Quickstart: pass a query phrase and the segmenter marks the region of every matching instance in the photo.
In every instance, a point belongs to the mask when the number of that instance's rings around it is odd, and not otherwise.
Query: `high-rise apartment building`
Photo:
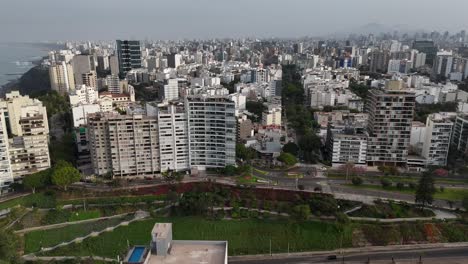
[[[430,114],[427,118],[425,135],[425,139],[422,150],[422,155],[426,160],[428,166],[446,166],[449,149],[451,140],[451,135],[453,126],[453,122],[447,117],[441,114],[437,113],[435,114]]]
[[[122,115],[110,113],[99,113],[88,116],[88,135],[91,157],[94,173],[98,175],[112,174],[115,177],[123,178],[131,176],[138,177],[151,176],[160,171],[159,148],[157,118],[140,115]]]
[[[162,99],[170,101],[170,100],[174,100],[179,98],[179,88],[178,79],[168,79],[164,85],[163,88]]]
[[[456,119],[453,130],[452,139],[452,146],[458,151],[464,154],[468,154],[468,114],[462,113],[464,114],[459,114]]]
[[[369,135],[368,142],[367,161],[369,166],[389,165],[396,166],[406,166],[411,133],[411,128],[415,103],[415,94],[401,89],[392,89],[388,88],[384,90],[376,89],[371,89],[367,104],[367,111],[369,114],[368,133]],[[396,84],[391,86],[398,87]]]
[[[432,66],[438,50],[433,41],[427,40],[417,40],[413,42],[413,47],[411,48],[418,50],[418,51],[426,54],[426,64]]]
[[[52,64],[49,68],[49,76],[52,90],[56,91],[61,94],[67,94],[75,89],[75,84],[74,73],[72,65],[68,63],[64,62],[59,62],[61,63],[56,63]]]
[[[91,72],[83,73],[81,77],[82,77],[82,84],[90,87],[94,87],[97,88],[97,76],[95,71],[89,71]]]
[[[7,128],[7,124],[5,120],[5,115],[4,111],[0,111],[0,194],[8,191],[9,185],[13,183],[13,176],[11,172],[11,166],[9,154],[9,146]]]
[[[187,114],[185,110],[185,105],[180,102],[172,102],[174,103],[164,102],[157,105],[158,132],[159,136],[160,155],[161,171],[181,171],[190,169],[189,156],[188,123]]]
[[[106,79],[108,90],[110,93],[114,94],[118,94],[122,93],[119,77],[116,75],[111,74],[113,75],[107,75]]]
[[[203,170],[210,168],[222,168],[228,165],[235,165],[236,120],[235,115],[235,103],[224,96],[191,95],[186,98],[185,102],[188,115],[188,128],[189,140],[190,162],[191,167]]]
[[[140,41],[130,40],[117,40],[117,52],[119,68],[119,75],[122,79],[126,76],[127,72],[133,69],[141,68],[142,63],[141,58],[141,54]],[[111,70],[112,68],[112,62],[111,64]]]
[[[83,81],[83,75],[95,70],[94,57],[90,55],[75,55],[72,60],[73,69],[75,81],[76,85],[80,85],[84,84]]]
[[[30,98],[27,96],[22,96],[16,91],[6,94],[5,99],[0,101],[0,107],[5,124],[2,127],[3,133],[7,133],[9,137],[8,148],[0,148],[4,151],[7,150],[8,154],[2,153],[3,158],[9,156],[11,172],[12,177],[16,180],[29,174],[44,170],[50,167],[50,161],[48,145],[48,139],[49,129],[46,109],[39,100]]]
[[[370,60],[370,71],[373,72],[382,72],[382,73],[387,71],[388,67],[389,58],[390,58],[388,51],[384,51],[377,50],[373,51],[369,54]]]

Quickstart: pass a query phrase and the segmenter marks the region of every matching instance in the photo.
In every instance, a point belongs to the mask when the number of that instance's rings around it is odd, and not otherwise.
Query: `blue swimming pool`
[[[132,252],[128,260],[128,263],[138,263],[142,261],[142,257],[144,253],[145,249],[145,247],[135,247]]]

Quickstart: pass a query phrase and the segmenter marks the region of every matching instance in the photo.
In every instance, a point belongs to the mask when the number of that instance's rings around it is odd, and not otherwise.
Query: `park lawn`
[[[462,200],[464,196],[468,195],[468,189],[446,188],[442,192],[438,189],[433,198],[438,199],[449,200],[454,201],[458,201]],[[406,188],[402,189],[399,189],[395,186],[388,187],[384,188],[380,185],[358,185],[358,186],[351,184],[346,184],[347,187],[358,189],[381,190],[380,191],[396,192],[406,194],[410,194],[415,195],[415,190],[410,189]]]
[[[110,227],[116,225],[125,220],[133,219],[133,215],[128,216],[103,220],[99,220],[95,222],[71,225],[59,228],[52,229],[46,230],[41,230],[29,232],[24,235],[24,241],[25,245],[24,249],[26,254],[33,253],[39,251],[41,247],[50,247],[59,244],[63,242],[67,242],[74,239],[74,238],[87,235],[92,232],[104,230],[105,228]]]
[[[74,212],[73,211],[68,221],[71,222],[79,221],[97,218],[101,217],[101,214],[99,210],[89,210],[85,211],[81,210],[80,211]]]
[[[384,178],[391,181],[395,183],[397,182],[408,183],[413,183],[417,184],[419,179],[419,178],[412,176],[414,177],[406,176],[367,176],[363,175],[361,176],[360,176],[363,180],[373,182],[380,182],[380,180]],[[438,177],[434,179],[436,184],[467,184],[468,186],[468,179],[448,179]],[[330,174],[329,173],[328,178],[335,179],[344,179],[347,177],[343,174]],[[353,176],[349,176],[348,179],[352,179]]]
[[[268,172],[255,168],[253,168],[253,171],[259,174],[263,175],[267,175],[268,173]]]
[[[18,206],[30,207],[49,208],[54,208],[56,205],[56,200],[54,196],[52,195],[47,195],[43,193],[37,193],[35,194],[29,194],[29,195],[13,199],[0,203],[0,210],[1,210]]]
[[[165,200],[166,195],[147,195],[143,196],[121,196],[109,197],[89,198],[65,200],[59,200],[58,203],[60,205],[83,205],[83,203],[90,204],[122,204],[147,203],[151,203],[157,201],[161,201]]]
[[[236,177],[236,182],[239,184],[253,184],[257,183],[257,177],[250,175],[242,175],[244,176],[240,176]]]
[[[306,222],[298,223],[276,220],[258,220],[254,219],[213,221],[204,219],[200,217],[171,217],[169,218],[156,218],[132,223],[128,226],[120,227],[112,232],[105,233],[97,237],[87,239],[80,243],[57,249],[43,255],[74,255],[83,256],[88,255],[112,257],[124,256],[127,250],[127,240],[130,245],[148,245],[150,241],[150,232],[156,222],[168,222],[173,223],[173,238],[177,240],[227,240],[229,244],[229,255],[262,254],[268,254],[271,240],[272,252],[287,252],[289,243],[289,250],[293,252],[319,250],[331,250],[340,247],[352,247],[352,225],[347,225],[341,233],[336,224],[323,222]]]

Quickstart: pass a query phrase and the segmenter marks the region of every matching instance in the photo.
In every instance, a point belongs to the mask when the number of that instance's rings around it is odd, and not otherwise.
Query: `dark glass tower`
[[[117,51],[119,66],[119,74],[122,79],[126,76],[126,73],[132,69],[141,68],[141,56],[140,41],[126,40],[117,40]]]

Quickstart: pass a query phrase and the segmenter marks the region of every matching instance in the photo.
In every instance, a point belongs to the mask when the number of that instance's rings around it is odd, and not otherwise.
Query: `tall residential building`
[[[179,98],[179,92],[178,79],[168,79],[163,87],[162,99],[170,101],[170,100],[174,100]]]
[[[449,151],[451,135],[453,126],[453,122],[445,116],[441,114],[435,113],[437,114],[430,114],[427,118],[425,135],[425,139],[422,150],[422,155],[426,160],[428,166],[446,166]]]
[[[235,165],[236,120],[235,115],[235,103],[231,101],[225,96],[192,95],[187,97],[185,101],[188,117],[189,146],[190,156],[190,166],[202,170],[209,168],[221,168],[227,165]]]
[[[389,53],[386,51],[374,50],[376,51],[372,51],[369,55],[370,59],[370,71],[373,72],[382,72],[382,73],[387,71],[388,67],[389,57],[390,59]]]
[[[82,74],[82,84],[91,87],[93,87],[97,88],[97,76],[95,71],[90,71],[90,72]]]
[[[54,64],[49,67],[49,76],[51,85],[51,89],[61,94],[67,94],[75,89],[75,85],[74,74],[73,68],[71,64],[63,62]]]
[[[151,176],[160,171],[159,150],[157,118],[140,115],[122,115],[110,113],[99,113],[88,116],[88,135],[91,158],[93,169],[95,174],[100,175],[111,174],[115,177],[128,177],[133,176],[138,177]]]
[[[119,75],[122,79],[126,76],[127,72],[133,69],[141,68],[141,54],[140,41],[128,40],[117,40],[117,51],[119,67]]]
[[[94,57],[90,55],[75,55],[72,60],[73,69],[75,81],[76,85],[80,85],[84,84],[83,81],[83,74],[86,74],[92,71],[95,71],[95,66],[93,61]]]
[[[14,179],[11,170],[11,166],[9,154],[9,146],[7,128],[7,124],[6,124],[4,111],[1,111],[0,114],[0,194],[8,191],[9,185],[13,183]]]
[[[413,47],[411,48],[418,50],[418,51],[426,54],[426,64],[432,66],[438,50],[433,41],[427,40],[417,40],[413,42]]]
[[[377,89],[371,89],[367,104],[367,110],[369,114],[368,132],[369,136],[368,142],[367,161],[370,166],[388,165],[397,166],[406,166],[411,133],[411,129],[415,104],[415,94],[401,89],[387,89],[383,90]]]
[[[452,141],[452,146],[458,151],[465,154],[466,156],[468,153],[468,114],[466,114],[462,113],[457,116],[454,126],[453,130]]]
[[[277,105],[268,105],[268,109],[262,113],[262,125],[265,126],[279,126],[279,128],[282,124],[281,113],[282,111],[281,106]]]
[[[434,62],[433,70],[433,74],[434,76],[438,76],[449,77],[449,75],[452,71],[453,63],[454,59],[452,55],[452,52],[438,52]]]
[[[108,90],[110,93],[114,94],[118,94],[122,93],[119,77],[116,75],[112,74],[107,76],[106,79]]]
[[[172,53],[172,54],[167,55],[167,61],[168,67],[172,68],[176,68],[181,64],[182,60],[182,55],[176,53]]]
[[[5,99],[0,101],[0,108],[5,119],[5,127],[7,128],[4,132],[8,133],[9,138],[8,147],[8,155],[10,159],[12,177],[16,180],[29,174],[44,170],[50,167],[50,161],[48,145],[48,139],[49,129],[46,109],[38,99],[31,99],[27,96],[22,96],[16,91],[6,94]]]
[[[189,156],[188,123],[187,114],[185,110],[185,105],[180,102],[175,102],[171,103],[167,102],[162,103],[157,105],[158,132],[159,136],[160,156],[161,171],[181,171],[190,169]]]
[[[112,75],[120,76],[119,75],[119,61],[118,56],[114,55],[109,57],[109,67]]]
[[[367,150],[368,140],[365,131],[365,126],[363,123],[346,121],[336,121],[332,122],[329,122],[328,127],[326,143],[328,158],[332,163],[333,166],[339,166],[351,162],[356,165],[365,166],[367,161]]]

